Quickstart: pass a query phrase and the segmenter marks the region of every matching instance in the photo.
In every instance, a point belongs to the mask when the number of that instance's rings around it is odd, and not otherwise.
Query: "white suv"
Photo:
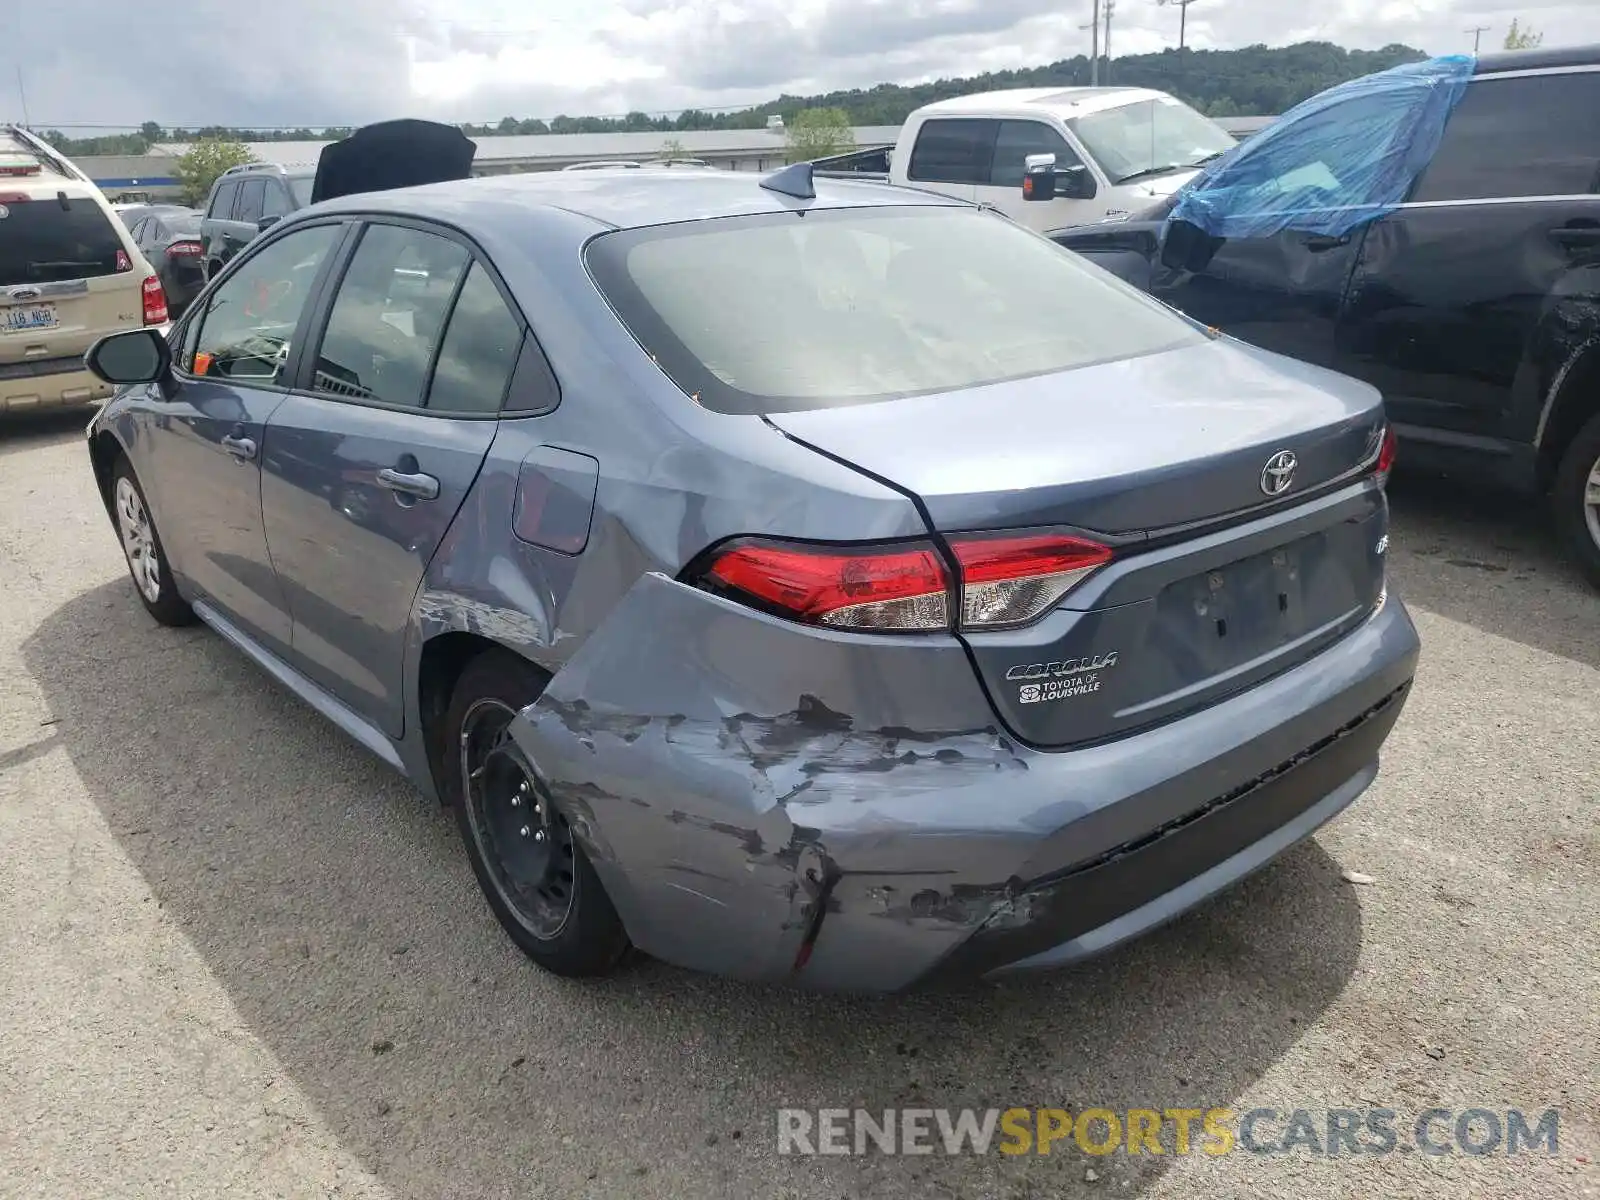
[[[83,355],[101,335],[144,325],[164,326],[169,318],[161,281],[101,192],[83,172],[34,135],[15,126],[0,126],[0,411],[84,403],[110,394],[111,389],[84,369]]]

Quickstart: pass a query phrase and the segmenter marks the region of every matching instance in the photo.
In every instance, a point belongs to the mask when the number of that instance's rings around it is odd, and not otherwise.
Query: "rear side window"
[[[310,204],[314,181],[314,177],[292,177],[288,181],[292,194],[297,205],[303,207]]]
[[[758,413],[842,406],[915,394],[954,391],[1200,343],[1206,337],[1192,323],[1063,249],[995,214],[965,207],[906,206],[726,218],[608,233],[591,241],[586,257],[594,279],[639,342],[684,392],[715,412]]]
[[[23,200],[9,199],[0,202],[0,286],[63,281],[117,274],[124,246],[109,216],[89,198],[60,198],[48,195]]]
[[[222,183],[216,188],[207,212],[208,216],[220,219],[230,219],[238,186],[237,180],[230,180]]]
[[[521,326],[506,304],[486,270],[475,262],[460,292],[440,348],[427,402],[428,410],[475,414],[498,413],[520,350]]]
[[[456,289],[469,263],[469,253],[457,242],[419,229],[385,225],[368,226],[338,288],[316,360],[313,389],[326,395],[420,409],[430,365]]]
[[[1503,79],[1485,78],[1472,81],[1449,120],[1440,146],[1410,198],[1414,201],[1459,200],[1593,194],[1600,184],[1600,71]]]
[[[977,185],[988,183],[998,123],[987,119],[936,119],[925,122],[918,132],[908,167],[908,179],[912,181]]]

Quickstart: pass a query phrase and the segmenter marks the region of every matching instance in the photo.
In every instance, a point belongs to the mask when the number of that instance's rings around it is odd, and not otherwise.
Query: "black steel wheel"
[[[537,698],[545,680],[535,667],[507,651],[492,650],[469,662],[456,686],[445,724],[452,761],[446,765],[445,798],[453,804],[462,838],[482,890],[501,925],[522,950],[539,965],[558,974],[576,976],[603,974],[616,965],[629,946],[620,920],[570,824],[537,769],[511,735],[512,722],[520,710]]]

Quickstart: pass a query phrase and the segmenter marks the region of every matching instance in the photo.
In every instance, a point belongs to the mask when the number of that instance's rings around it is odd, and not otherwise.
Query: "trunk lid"
[[[770,414],[767,420],[789,435],[918,496],[937,531],[1063,524],[1112,535],[1138,534],[1199,523],[1268,504],[1260,482],[1268,459],[1286,449],[1296,456],[1296,466],[1284,498],[1316,489],[1369,457],[1383,420],[1381,396],[1366,384],[1231,341],[1217,340],[1193,347],[957,392],[880,403]]]
[[[1215,343],[969,391],[834,409],[772,414],[767,419],[789,436],[912,493],[937,533],[1000,529],[1067,528],[1114,545],[1117,557],[1025,629],[962,633],[1000,717],[1016,736],[1041,748],[1074,746],[1127,734],[1203,707],[1310,658],[1366,619],[1382,595],[1388,510],[1380,487],[1361,484],[1361,471],[1374,460],[1384,420],[1380,396],[1364,384],[1234,342]],[[1283,460],[1285,451],[1296,460],[1286,488],[1268,496]]]
[[[315,203],[346,195],[464,179],[470,176],[477,145],[456,126],[415,119],[399,119],[362,127],[346,138],[326,146],[320,154],[310,202]]]

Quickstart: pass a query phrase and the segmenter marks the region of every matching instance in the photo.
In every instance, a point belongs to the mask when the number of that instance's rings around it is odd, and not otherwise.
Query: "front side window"
[[[199,321],[199,333],[180,366],[196,376],[276,384],[320,268],[343,227],[324,224],[294,231],[250,256],[209,297]]]
[[[1020,189],[1024,180],[1026,158],[1031,155],[1050,153],[1056,155],[1056,168],[1064,169],[1080,165],[1080,159],[1062,135],[1050,126],[1038,121],[1020,120],[1004,120],[999,122],[989,179],[991,185]]]
[[[284,217],[291,209],[287,193],[283,185],[274,180],[267,180],[263,199],[262,217],[273,216]]]
[[[1199,343],[1206,335],[1170,310],[1059,247],[992,213],[962,207],[904,206],[718,219],[601,234],[589,244],[586,261],[598,286],[636,338],[681,389],[715,412],[759,413],[842,406],[920,393],[956,391]]]
[[[52,194],[31,198],[7,199],[0,203],[0,286],[46,283],[106,276],[128,268],[118,262],[125,251],[117,230],[101,206],[88,197],[69,198]]]
[[[987,119],[933,119],[925,122],[918,132],[908,166],[908,179],[912,181],[954,184],[983,184],[988,180],[998,122]]]
[[[1503,79],[1480,78],[1471,83],[1447,123],[1441,144],[1410,197],[1414,201],[1461,200],[1594,194],[1600,184],[1600,71]]]
[[[1213,121],[1172,97],[1160,97],[1105,109],[1070,120],[1070,128],[1114,184],[1209,162],[1237,144],[1234,138]]]
[[[429,367],[455,292],[470,259],[467,249],[453,240],[418,229],[386,225],[368,226],[338,288],[317,355],[313,389],[325,395],[405,407],[422,407]]]
[[[258,178],[243,181],[241,185],[240,196],[235,220],[245,223],[257,224],[262,217],[266,180]]]

